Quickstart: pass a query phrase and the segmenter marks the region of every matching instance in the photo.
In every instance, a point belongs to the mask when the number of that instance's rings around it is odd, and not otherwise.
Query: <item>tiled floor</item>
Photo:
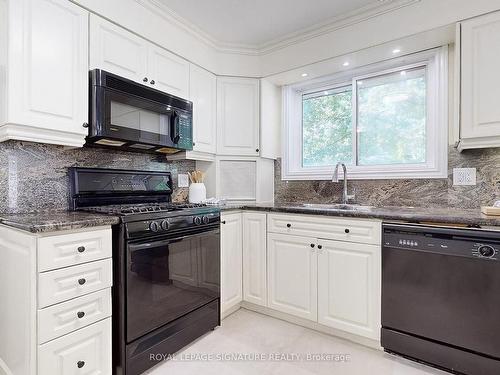
[[[184,375],[188,374],[221,375],[255,374],[260,375],[310,375],[314,374],[343,375],[442,375],[446,373],[402,359],[340,339],[276,319],[246,310],[241,309],[224,320],[221,327],[199,339],[177,355],[175,360],[167,361],[153,368],[148,375]],[[278,360],[274,361],[264,360],[231,361],[207,360],[201,356],[231,355],[231,353],[238,353],[268,356],[274,353],[303,355],[306,360],[307,353],[346,354],[351,358],[347,361],[312,361],[302,360],[294,361]],[[187,356],[197,356],[196,360],[186,361]]]

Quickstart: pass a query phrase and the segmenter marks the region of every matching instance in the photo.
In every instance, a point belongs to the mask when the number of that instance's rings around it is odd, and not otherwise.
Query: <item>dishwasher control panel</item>
[[[437,254],[478,258],[500,261],[500,233],[489,232],[483,237],[484,233],[478,230],[462,229],[458,229],[448,230],[447,228],[419,227],[415,226],[415,229],[409,226],[402,227],[388,225],[384,225],[383,230],[382,245],[387,248],[427,252]]]

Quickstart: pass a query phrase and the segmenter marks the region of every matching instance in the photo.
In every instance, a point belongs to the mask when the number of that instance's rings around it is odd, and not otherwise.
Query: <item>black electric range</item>
[[[176,204],[171,202],[172,180],[170,172],[133,171],[108,169],[70,168],[71,190],[71,205],[74,210],[81,210],[120,216],[120,224],[113,227],[113,365],[115,374],[128,375],[139,375],[168,356],[220,324],[220,212],[219,208],[196,204]]]

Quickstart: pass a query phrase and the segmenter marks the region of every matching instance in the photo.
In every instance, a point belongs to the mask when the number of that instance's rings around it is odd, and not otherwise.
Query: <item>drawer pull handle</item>
[[[350,230],[346,228],[345,230],[344,230],[346,234],[350,233]]]
[[[77,249],[79,253],[82,253],[86,251],[84,250],[86,250],[84,246],[79,246]]]
[[[77,367],[80,368],[84,367],[85,363],[84,361],[78,361],[77,363]]]
[[[291,228],[291,224],[289,222],[287,225],[286,223],[287,228]]]
[[[78,313],[77,311],[77,316],[80,320],[81,319],[85,316],[85,312],[80,311]]]
[[[221,221],[221,224],[226,224],[226,223],[225,219],[224,221]]]
[[[314,248],[315,246],[316,245],[312,243],[310,244],[311,248]]]
[[[84,278],[82,278],[78,280],[79,285],[84,285],[86,283],[86,279]]]
[[[318,249],[322,250],[320,249],[322,249],[322,245],[318,245]]]

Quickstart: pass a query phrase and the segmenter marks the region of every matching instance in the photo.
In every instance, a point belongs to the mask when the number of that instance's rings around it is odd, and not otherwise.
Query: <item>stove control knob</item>
[[[159,226],[157,222],[153,221],[152,221],[149,226],[149,229],[153,232],[158,232],[159,228]]]
[[[160,225],[162,230],[168,230],[169,228],[169,222],[167,220],[163,220]]]
[[[210,220],[208,216],[203,216],[202,219],[203,224],[209,224]]]
[[[493,247],[488,245],[483,245],[478,248],[480,255],[484,257],[491,257],[495,255],[495,251]]]
[[[200,225],[202,222],[202,218],[198,216],[194,217],[193,221],[195,225]]]

